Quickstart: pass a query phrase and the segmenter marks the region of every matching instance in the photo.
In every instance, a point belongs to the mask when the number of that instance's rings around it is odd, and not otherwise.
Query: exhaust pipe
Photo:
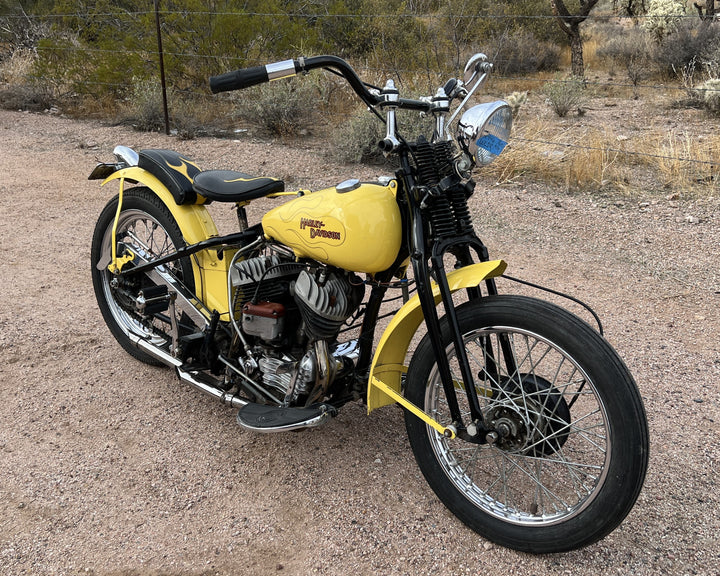
[[[128,334],[131,340],[135,346],[155,359],[170,367],[175,368],[177,374],[180,380],[205,393],[216,398],[224,404],[236,408],[241,408],[247,405],[247,401],[237,396],[228,393],[220,389],[199,381],[190,373],[181,368],[182,362],[163,350],[151,344],[146,340],[134,334]]]

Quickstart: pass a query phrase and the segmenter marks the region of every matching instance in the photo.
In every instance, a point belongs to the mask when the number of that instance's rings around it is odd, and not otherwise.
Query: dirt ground
[[[112,193],[85,179],[97,160],[111,159],[114,145],[175,148],[193,157],[205,168],[229,167],[286,178],[302,188],[331,185],[352,176],[368,178],[378,174],[372,169],[335,166],[311,145],[283,146],[247,140],[183,140],[55,117],[0,111],[0,574],[105,575],[316,574],[471,574],[475,575],[720,574],[720,342],[720,275],[720,216],[717,199],[697,200],[649,195],[632,199],[564,194],[537,186],[514,185],[481,187],[472,199],[477,228],[495,256],[508,260],[510,274],[566,291],[589,302],[603,318],[607,337],[618,349],[637,379],[648,413],[651,437],[650,468],[644,490],[627,520],[603,541],[577,552],[537,557],[496,547],[465,528],[440,504],[422,478],[411,456],[399,408],[384,408],[368,416],[361,405],[351,405],[326,426],[299,434],[259,435],[239,430],[232,410],[178,383],[171,370],[147,367],[125,354],[110,336],[95,305],[89,270],[89,244],[95,220]],[[213,207],[220,222],[229,220],[227,207]],[[503,280],[502,291],[518,290]]]

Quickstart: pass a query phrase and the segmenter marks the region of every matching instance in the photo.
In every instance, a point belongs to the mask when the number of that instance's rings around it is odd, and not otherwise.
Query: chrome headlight
[[[501,153],[507,144],[512,126],[512,111],[509,105],[503,101],[497,101],[474,106],[465,112],[459,121],[457,139],[465,151],[470,154],[477,165],[482,166],[489,164]]]

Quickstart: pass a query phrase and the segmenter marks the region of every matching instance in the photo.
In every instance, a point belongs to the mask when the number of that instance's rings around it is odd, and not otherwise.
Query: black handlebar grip
[[[249,87],[269,81],[267,67],[263,65],[238,70],[211,77],[210,80],[210,86],[212,93],[216,93],[237,90]]]

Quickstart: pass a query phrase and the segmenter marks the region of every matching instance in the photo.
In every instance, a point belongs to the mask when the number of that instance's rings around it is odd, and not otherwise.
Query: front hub
[[[533,375],[521,375],[520,379],[509,379],[502,383],[501,388],[494,391],[493,399],[484,411],[485,420],[491,433],[485,437],[499,448],[508,452],[539,457],[553,454],[563,446],[569,434],[571,418],[568,405],[561,393],[546,380]]]

